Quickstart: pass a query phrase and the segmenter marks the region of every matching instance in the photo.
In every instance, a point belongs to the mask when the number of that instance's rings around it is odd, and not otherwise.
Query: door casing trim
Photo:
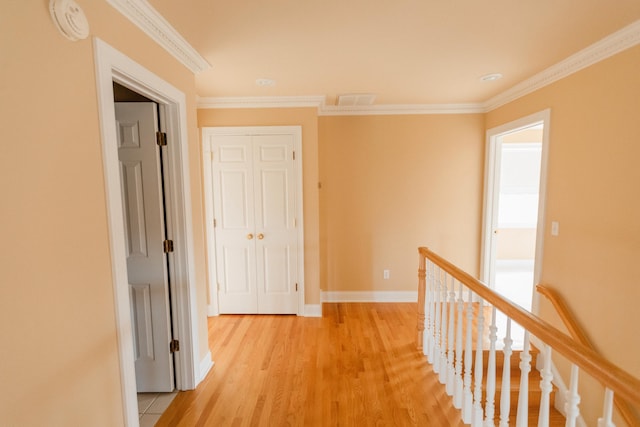
[[[167,187],[171,197],[167,202],[167,208],[171,221],[170,234],[174,241],[173,268],[171,288],[174,313],[174,338],[180,340],[180,351],[175,353],[176,387],[181,390],[193,389],[201,378],[198,337],[192,220],[189,172],[186,103],[185,94],[98,38],[94,38],[94,56],[105,185],[115,310],[115,321],[118,350],[124,419],[124,426],[139,426],[130,307],[130,299],[128,288],[121,187],[117,148],[116,126],[113,95],[113,81],[121,84],[157,102],[161,107],[164,130],[173,144],[169,145],[169,166]]]
[[[542,269],[545,223],[546,205],[547,171],[549,144],[551,109],[546,109],[487,130],[486,137],[484,188],[481,251],[480,278],[481,282],[488,283],[489,278],[491,254],[493,250],[491,236],[493,232],[491,220],[497,207],[494,204],[494,194],[495,171],[499,165],[495,165],[495,158],[497,139],[501,135],[519,130],[541,122],[543,123],[541,162],[536,241],[534,268],[534,285],[539,283],[542,275]],[[535,285],[532,297],[532,311],[537,314],[538,308],[538,300]]]
[[[203,166],[206,224],[206,235],[209,272],[208,281],[210,299],[208,309],[208,316],[217,316],[219,313],[215,246],[215,234],[213,225],[214,213],[211,160],[211,147],[207,137],[213,135],[263,135],[286,134],[294,136],[294,149],[299,159],[296,163],[295,189],[297,228],[297,262],[298,303],[297,316],[305,316],[304,254],[303,189],[303,175],[302,128],[298,125],[291,126],[250,126],[228,127],[202,127]]]

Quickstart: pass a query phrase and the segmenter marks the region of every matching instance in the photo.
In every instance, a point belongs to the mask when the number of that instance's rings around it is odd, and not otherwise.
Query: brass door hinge
[[[156,132],[156,142],[158,146],[166,146],[167,144],[167,137],[166,133],[162,132]]]
[[[174,251],[174,245],[172,240],[165,240],[163,243],[163,244],[164,253],[169,253]]]
[[[296,283],[295,286],[295,290],[297,293],[298,289],[298,283]]]
[[[171,340],[170,343],[170,353],[173,353],[179,351],[180,349],[178,340]]]

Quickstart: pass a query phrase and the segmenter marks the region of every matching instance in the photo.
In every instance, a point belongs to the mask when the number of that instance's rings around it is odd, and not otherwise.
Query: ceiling
[[[640,18],[640,0],[263,0],[148,0],[151,4],[213,67],[196,75],[197,94],[201,97],[245,97],[326,96],[326,104],[334,104],[339,94],[375,94],[375,105],[480,103],[499,94]],[[495,81],[481,81],[480,76],[499,72],[505,77]],[[274,79],[275,86],[262,86],[256,84],[256,79]]]

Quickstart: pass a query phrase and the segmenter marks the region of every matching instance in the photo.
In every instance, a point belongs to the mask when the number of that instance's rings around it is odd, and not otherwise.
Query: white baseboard
[[[305,304],[304,309],[304,317],[322,317],[322,313],[321,304]],[[215,309],[209,305],[207,308],[207,317],[213,317],[218,316],[221,314]]]
[[[218,316],[219,315],[219,311],[212,305],[208,305],[207,308],[207,316],[210,317]]]
[[[417,291],[325,291],[321,292],[321,302],[333,303],[338,302],[417,302]]]
[[[199,377],[197,383],[200,383],[206,376],[214,365],[210,351],[205,355],[205,357],[200,361],[199,368]]]
[[[322,317],[322,308],[321,304],[305,304],[304,311],[304,317]]]

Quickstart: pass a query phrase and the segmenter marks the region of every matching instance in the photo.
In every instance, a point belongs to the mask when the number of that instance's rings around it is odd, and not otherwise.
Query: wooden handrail
[[[590,348],[595,349],[586,335],[586,334],[577,322],[566,304],[560,295],[554,290],[548,287],[538,284],[536,287],[537,292],[546,297],[551,303],[569,332],[573,339],[579,342],[583,345]]]
[[[538,284],[536,287],[537,292],[544,296],[549,300],[568,330],[573,339],[579,342],[583,345],[595,351],[598,351],[590,341],[584,331],[580,326],[562,297],[554,290],[546,286]],[[614,399],[616,407],[627,424],[631,426],[640,425],[640,421],[635,415],[626,401],[620,398],[617,394]]]
[[[606,387],[614,391],[615,395],[619,396],[635,405],[640,405],[640,380],[631,375],[598,354],[593,350],[573,340],[567,335],[540,318],[498,294],[478,280],[451,263],[425,247],[419,247],[419,256],[429,259],[497,309],[554,349]],[[424,316],[424,306],[418,306],[418,316]],[[425,293],[424,283],[420,283],[419,292]]]

